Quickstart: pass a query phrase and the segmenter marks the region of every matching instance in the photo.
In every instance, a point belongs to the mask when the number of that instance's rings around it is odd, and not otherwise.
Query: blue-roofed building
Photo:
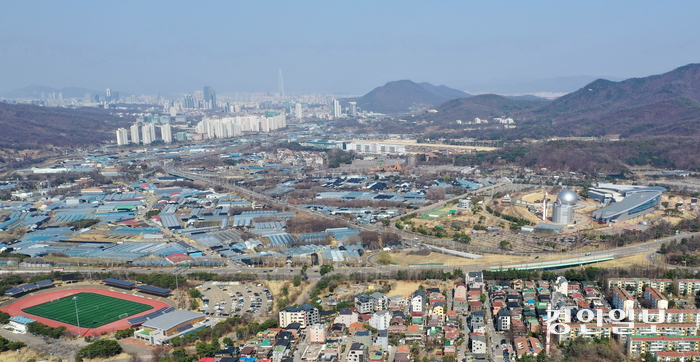
[[[27,332],[27,326],[28,324],[36,321],[36,320],[26,317],[19,315],[20,316],[11,317],[10,320],[9,326],[15,331],[23,334]]]
[[[162,288],[146,285],[140,285],[136,287],[136,289],[144,293],[152,294],[165,297],[169,295],[172,291],[169,289]]]
[[[357,230],[348,228],[334,228],[330,229],[326,229],[326,232],[332,236],[337,240],[341,241],[346,238],[352,235],[358,235],[361,233]]]

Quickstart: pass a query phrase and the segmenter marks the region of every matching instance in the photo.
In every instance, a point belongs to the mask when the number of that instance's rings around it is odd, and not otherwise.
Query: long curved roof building
[[[642,216],[655,210],[660,203],[662,193],[667,190],[662,187],[644,187],[628,185],[598,184],[597,187],[589,190],[589,196],[597,199],[604,203],[609,203],[609,205],[601,209],[594,211],[592,216],[594,221],[602,223],[619,222],[630,220]]]

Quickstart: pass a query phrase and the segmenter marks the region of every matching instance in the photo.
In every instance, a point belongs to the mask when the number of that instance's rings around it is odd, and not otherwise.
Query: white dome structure
[[[561,204],[576,205],[578,199],[578,195],[573,191],[568,189],[564,189],[558,194],[557,198],[558,200]]]
[[[569,224],[573,222],[574,216],[574,207],[576,204],[578,199],[578,195],[573,191],[568,189],[564,189],[558,194],[557,199],[553,206],[553,210],[552,221],[558,224]]]

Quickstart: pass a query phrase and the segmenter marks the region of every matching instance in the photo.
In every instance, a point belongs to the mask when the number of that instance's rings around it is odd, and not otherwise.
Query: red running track
[[[70,333],[78,335],[78,327],[53,320],[33,315],[22,311],[23,309],[80,293],[86,292],[99,294],[149,305],[155,308],[93,329],[81,328],[82,336],[96,336],[130,327],[127,319],[133,318],[151,313],[161,308],[170,307],[167,303],[138,296],[107,290],[86,288],[84,289],[75,289],[50,291],[26,298],[0,309],[13,317],[20,315],[34,319],[51,327],[65,326]]]

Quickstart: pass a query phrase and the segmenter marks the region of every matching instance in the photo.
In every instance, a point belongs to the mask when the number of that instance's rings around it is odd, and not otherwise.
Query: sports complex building
[[[592,217],[594,221],[601,223],[606,223],[622,222],[640,217],[656,210],[661,201],[662,192],[667,191],[665,188],[656,186],[651,187],[628,185],[617,185],[610,183],[598,183],[595,188],[588,189],[589,197],[598,200],[606,206],[593,212]]]

